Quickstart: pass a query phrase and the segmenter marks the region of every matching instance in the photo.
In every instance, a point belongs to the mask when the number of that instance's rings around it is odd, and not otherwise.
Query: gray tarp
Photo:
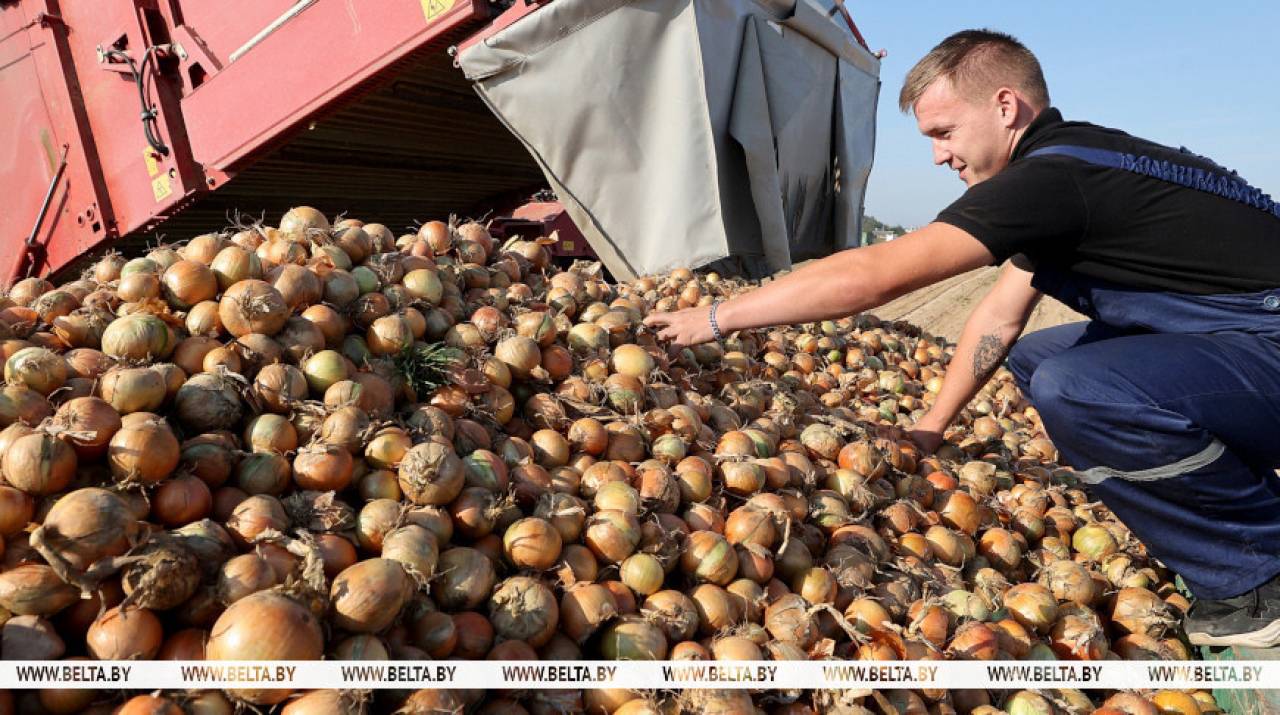
[[[620,280],[686,266],[702,266],[733,255],[744,272],[755,275],[787,268],[796,260],[823,255],[858,243],[863,195],[873,156],[879,61],[823,12],[814,0],[704,0],[556,0],[460,54],[457,63],[492,110],[529,149],[572,218],[610,271]]]

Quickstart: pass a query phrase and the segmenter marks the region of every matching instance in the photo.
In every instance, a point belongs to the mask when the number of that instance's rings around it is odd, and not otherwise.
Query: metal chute
[[[736,272],[757,276],[790,267],[792,263],[858,244],[863,197],[874,147],[879,60],[814,1],[679,0],[557,0],[460,52],[457,63],[493,112],[529,150],[578,227],[612,273],[620,279],[730,259]]]

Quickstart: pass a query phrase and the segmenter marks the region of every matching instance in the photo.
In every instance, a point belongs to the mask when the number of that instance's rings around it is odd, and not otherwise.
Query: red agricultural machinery
[[[617,276],[740,255],[781,259],[776,245],[818,225],[826,243],[810,248],[828,252],[843,245],[830,235],[856,230],[874,133],[878,64],[839,3],[824,8],[816,0],[0,0],[0,282],[74,269],[85,255],[155,240],[180,241],[236,221],[274,220],[298,202],[411,231],[416,222],[455,214],[491,218],[497,235],[558,230],[558,252],[571,257],[599,255]],[[774,109],[784,103],[812,104],[809,114],[830,130],[818,150],[807,188],[784,147],[800,126]],[[778,73],[810,81],[812,92],[774,97],[753,88],[751,73],[772,42],[751,23],[791,35],[798,63],[764,65],[759,89]],[[672,106],[646,109],[667,91],[690,127],[670,134]],[[763,111],[772,157],[752,150]],[[774,161],[774,186],[756,184],[759,167]],[[576,41],[594,56],[552,56]],[[839,73],[858,74],[858,92],[848,90]],[[541,190],[555,190],[552,201],[530,201]],[[672,38],[680,39],[685,55],[671,55]]]

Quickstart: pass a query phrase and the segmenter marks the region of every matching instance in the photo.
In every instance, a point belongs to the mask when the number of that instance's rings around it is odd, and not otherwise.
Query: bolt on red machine
[[[711,167],[701,201],[710,208],[692,211],[687,236],[699,236],[699,221],[719,226],[717,236],[743,233],[731,214],[772,202],[789,215],[802,208],[828,223],[842,191],[858,213],[873,141],[878,65],[840,5],[826,0],[631,0],[381,0],[374,2],[339,0],[4,0],[0,8],[0,214],[0,282],[75,268],[87,253],[156,241],[180,241],[236,221],[273,220],[298,202],[383,223],[396,230],[455,213],[492,219],[495,233],[558,232],[556,252],[569,256],[595,256],[622,278],[683,260],[766,254],[771,219],[752,220],[756,246],[719,238],[706,250],[685,252],[666,235],[682,226],[663,217],[689,210],[645,188],[669,181],[644,171],[650,156],[705,151],[696,162]],[[799,204],[786,180],[767,190],[735,179],[761,159],[731,128],[735,106],[742,125],[751,99],[786,145],[788,117],[776,116],[782,97],[761,102],[742,78],[751,71],[752,22],[771,23],[792,36],[797,63],[784,69],[808,77],[809,92],[784,99],[812,103],[810,115],[833,117],[843,108],[857,132],[834,131],[819,151],[825,184]],[[697,138],[669,135],[656,142],[650,125],[609,113],[619,96],[633,99],[674,83],[695,87],[703,98]],[[695,77],[662,79],[660,68],[635,64],[676,58],[651,54],[660,37],[686,38],[686,56],[703,68]],[[615,48],[566,64],[538,40],[550,36]],[[570,167],[556,147],[572,145],[576,138],[608,136],[616,149],[590,144]],[[574,101],[522,82],[551,67]],[[645,236],[619,205],[650,207],[648,224],[665,234]],[[636,35],[638,17],[663,12],[667,24]],[[860,70],[860,94],[836,79],[846,65]],[[770,156],[779,175],[794,176],[789,156]],[[558,125],[533,131],[521,118],[542,117]],[[727,48],[707,43],[706,34],[737,36]],[[559,201],[530,201],[550,185]],[[583,185],[584,181],[612,186],[608,195]],[[504,93],[513,87],[536,90],[515,98]],[[613,88],[586,82],[612,76]],[[495,56],[513,64],[489,67]],[[577,23],[585,11],[598,22]]]

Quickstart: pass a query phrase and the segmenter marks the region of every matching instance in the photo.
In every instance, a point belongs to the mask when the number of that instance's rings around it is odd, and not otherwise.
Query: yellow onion
[[[100,387],[101,396],[115,410],[122,415],[138,412],[152,412],[160,408],[167,396],[167,388],[163,375],[157,370],[150,368],[115,368],[103,375]]]
[[[348,378],[348,369],[346,361],[340,353],[332,350],[323,350],[309,357],[301,367],[308,384],[313,392],[321,394],[335,383]]]
[[[34,432],[15,440],[3,456],[3,473],[9,484],[28,494],[39,496],[54,494],[67,488],[75,474],[78,461],[74,450],[65,442],[45,432]]]
[[[173,432],[163,420],[148,413],[133,413],[143,419],[122,426],[111,438],[108,448],[108,463],[114,477],[120,481],[139,481],[146,484],[156,484],[172,473],[179,463],[181,456],[181,448]]]
[[[490,619],[497,637],[507,640],[522,641],[534,647],[543,646],[555,633],[559,620],[560,610],[551,589],[541,582],[532,578],[516,576],[499,583],[490,600]]]
[[[210,660],[319,660],[323,653],[324,639],[320,624],[307,608],[285,596],[266,591],[247,596],[228,607],[212,626],[205,656]],[[264,689],[237,689],[232,693],[240,698],[256,704],[271,705],[282,701],[292,693],[287,689]]]
[[[58,389],[66,382],[68,375],[67,365],[63,357],[44,348],[32,347],[18,351],[4,363],[4,379],[11,384],[21,384],[45,396]]]
[[[475,608],[487,601],[497,578],[492,562],[483,554],[475,549],[466,547],[455,547],[441,553],[438,566],[440,579],[433,587],[433,593],[442,607],[451,610],[458,610]]]
[[[103,334],[102,341],[102,350],[110,357],[135,361],[165,359],[173,352],[177,342],[175,332],[160,318],[146,313],[136,313],[116,319],[109,324]]]
[[[503,546],[506,557],[515,567],[539,570],[550,569],[560,557],[562,542],[560,533],[546,520],[535,517],[528,517],[517,521],[508,527],[503,536]]]
[[[330,594],[331,611],[335,625],[350,632],[369,633],[383,630],[396,619],[414,589],[412,581],[398,562],[383,558],[375,558],[358,562],[340,573],[333,581]]]
[[[200,302],[213,299],[219,291],[218,279],[208,265],[194,260],[179,260],[166,268],[161,279],[166,300],[177,308],[184,309],[190,308]]]
[[[233,337],[242,337],[251,333],[258,333],[269,336],[278,332],[289,318],[290,308],[281,294],[272,285],[261,280],[250,279],[237,282],[225,291],[219,303],[219,316],[224,327]]]

